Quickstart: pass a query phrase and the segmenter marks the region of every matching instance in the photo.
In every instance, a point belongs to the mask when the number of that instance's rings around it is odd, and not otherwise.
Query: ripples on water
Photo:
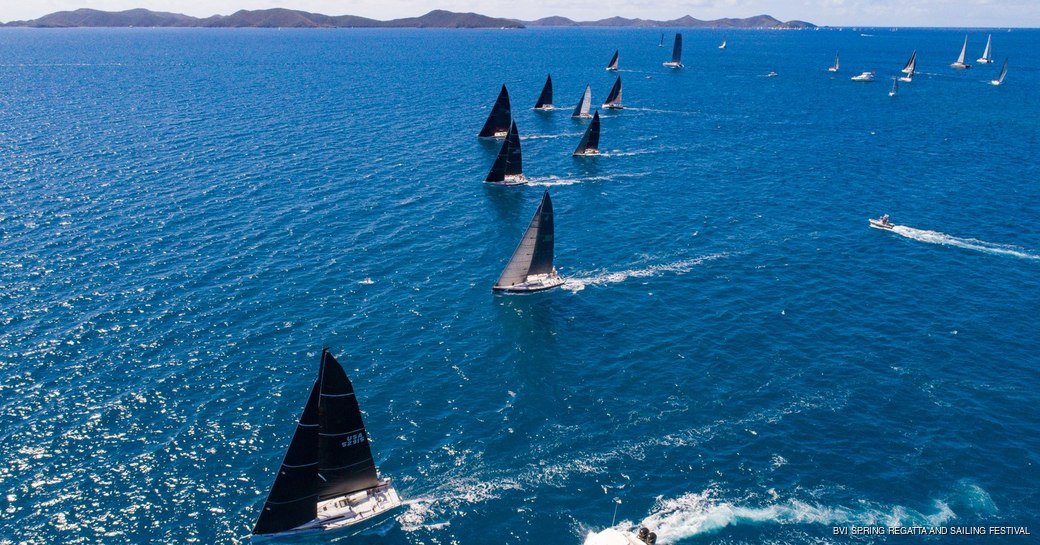
[[[729,32],[730,48],[719,52],[714,31],[686,32],[686,70],[662,70],[657,31],[589,29],[498,31],[5,30],[0,35],[0,272],[0,485],[5,499],[0,543],[244,542],[274,475],[324,344],[333,348],[358,386],[380,469],[396,478],[410,504],[396,519],[352,540],[410,543],[577,542],[607,526],[619,498],[618,526],[652,525],[665,541],[815,543],[844,525],[1017,525],[1035,522],[1038,431],[1034,308],[1038,308],[1036,202],[1037,32],[1000,33],[993,47],[1014,58],[1005,87],[987,86],[989,67],[958,73],[943,68],[961,40],[959,31],[879,31],[868,41],[846,32]],[[557,267],[569,280],[564,289],[532,296],[492,297],[490,287],[536,207],[543,186],[551,189],[557,214]],[[502,82],[510,87],[533,188],[492,188],[480,183],[498,146],[473,138]],[[569,157],[586,124],[570,119],[568,103],[590,82],[599,101],[615,78],[600,66],[621,47],[627,110],[603,115],[603,158]],[[891,100],[884,85],[856,85],[824,71],[837,48],[848,71],[896,71],[914,47],[926,67]],[[543,114],[527,110],[551,70],[562,111]],[[893,234],[867,228],[866,217],[888,212],[900,226]]]

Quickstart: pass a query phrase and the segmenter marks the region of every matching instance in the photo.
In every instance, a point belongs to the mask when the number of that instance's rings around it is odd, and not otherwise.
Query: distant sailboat
[[[340,365],[328,351],[323,349],[318,377],[311,389],[307,402],[258,520],[252,530],[255,535],[294,535],[316,533],[351,526],[377,517],[401,505],[401,499],[389,478],[380,479],[373,459],[367,434],[353,386]]]
[[[988,64],[993,63],[991,52],[991,43],[992,35],[990,34],[987,39],[987,41],[984,52],[981,58],[977,59],[977,62],[983,64]]]
[[[962,49],[958,58],[956,62],[950,64],[950,67],[957,69],[966,69],[972,66],[964,63],[967,45],[968,37],[966,34]]]
[[[553,104],[553,92],[551,74],[549,74],[540,95],[534,107],[535,110],[541,110],[546,111],[554,109]]]
[[[618,76],[605,101],[602,106],[604,109],[622,109],[622,85],[620,76]]]
[[[664,48],[664,33],[661,34],[660,42],[658,47]]]
[[[572,118],[585,118],[590,117],[591,99],[591,88],[588,84],[580,100],[572,114]]]
[[[617,71],[618,69],[619,56],[619,52],[620,51],[616,50],[613,56],[608,64],[605,69],[609,71]]]
[[[1005,77],[1007,73],[1007,67],[1008,61],[1007,57],[1006,57],[998,78],[990,81],[991,85],[998,86],[1002,85],[1004,81]]]
[[[725,34],[721,43],[718,47],[718,49],[726,49],[727,45],[727,42]]]
[[[554,255],[554,223],[552,203],[547,189],[539,206],[513,255],[492,289],[501,292],[530,292],[544,290],[561,285],[565,282],[558,274],[553,265]]]
[[[899,81],[908,82],[912,81],[916,71],[916,49],[912,54],[910,58],[902,70],[906,75],[899,78]]]
[[[677,33],[674,41],[672,57],[671,61],[663,63],[663,66],[675,69],[683,68],[683,64],[681,63],[682,41],[682,33]]]
[[[484,137],[503,138],[507,136],[510,127],[511,117],[510,105],[508,92],[505,85],[503,84],[499,95],[483,127],[477,137]]]
[[[515,121],[513,121],[507,136],[503,143],[498,155],[484,182],[505,185],[514,185],[523,184],[527,181],[522,170],[522,155],[519,135]]]
[[[597,111],[594,115],[592,121],[586,130],[581,140],[572,155],[575,156],[586,156],[599,155],[600,118]]]
[[[833,72],[838,72],[840,67],[839,54],[836,52],[834,63],[832,66],[828,68],[828,71]]]
[[[897,78],[893,78],[893,85],[890,91],[889,92],[889,96],[891,97],[896,95],[898,91],[898,83],[899,79]]]

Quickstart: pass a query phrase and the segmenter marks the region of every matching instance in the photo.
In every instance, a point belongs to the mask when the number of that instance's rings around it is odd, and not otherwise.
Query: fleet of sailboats
[[[682,43],[682,33],[677,33],[674,40],[672,56],[670,61],[663,63],[663,66],[675,69],[683,68],[683,64],[681,63]]]
[[[950,64],[950,68],[961,69],[966,69],[971,68],[971,65],[965,64],[965,58],[967,47],[968,37],[966,34],[963,46],[958,58],[955,62]]]
[[[562,285],[565,281],[559,275],[554,267],[554,220],[552,203],[547,189],[534,215],[518,246],[492,289],[497,292],[506,292],[521,293],[545,290]]]
[[[389,478],[380,478],[373,459],[367,434],[353,386],[341,366],[327,349],[322,349],[318,378],[310,390],[304,409],[263,508],[253,529],[253,535],[273,535],[284,536],[317,533],[353,526],[379,517],[402,505],[401,499]]]

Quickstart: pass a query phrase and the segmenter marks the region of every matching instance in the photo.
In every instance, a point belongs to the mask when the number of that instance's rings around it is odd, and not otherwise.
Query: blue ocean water
[[[1028,526],[1033,535],[1005,540],[1033,544],[1040,529],[1039,412],[1040,206],[1040,30],[993,31],[994,65],[951,71],[963,30],[729,31],[726,51],[718,31],[684,31],[684,71],[662,68],[670,52],[654,29],[402,30],[1,30],[0,36],[0,227],[0,543],[244,543],[262,504],[316,371],[321,346],[328,345],[354,378],[381,472],[394,477],[409,505],[390,521],[357,536],[339,534],[302,542],[471,544],[582,543],[588,531],[617,526],[650,525],[665,543],[902,542],[903,536],[836,537],[835,526]],[[556,209],[556,266],[570,281],[566,288],[528,296],[492,296],[491,288],[547,187]],[[499,146],[474,138],[503,82],[509,87],[530,187],[488,187],[481,183]],[[574,160],[570,155],[585,126],[568,115],[587,82],[598,105],[616,76],[602,68],[619,48],[626,110],[603,114],[602,158]],[[550,71],[562,111],[544,114],[529,110]],[[889,98],[890,81],[915,48],[919,75]],[[894,233],[868,229],[866,219],[886,212],[898,226]],[[970,30],[968,57],[976,59],[990,30]],[[988,86],[1005,56],[1011,57],[1005,86]],[[864,69],[878,72],[873,84],[848,81]],[[970,543],[980,539],[942,536],[931,541]],[[826,72],[838,50],[842,72]]]

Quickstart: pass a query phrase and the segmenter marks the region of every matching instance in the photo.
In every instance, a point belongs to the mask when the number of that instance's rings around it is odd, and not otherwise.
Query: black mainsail
[[[589,113],[591,106],[591,86],[587,85],[580,100],[571,116],[577,118],[589,117]]]
[[[605,101],[602,106],[603,108],[612,109],[622,109],[622,88],[621,77],[618,76]]]
[[[600,119],[597,111],[573,154],[575,156],[595,155],[599,153]]]
[[[508,92],[505,85],[503,84],[499,95],[483,127],[477,137],[504,137],[509,129],[511,118],[511,112]]]
[[[664,63],[665,66],[672,68],[682,68],[681,60],[682,44],[682,33],[677,33],[675,37],[671,61]]]
[[[493,288],[494,291],[535,291],[557,286],[563,283],[553,267],[554,249],[554,225],[552,203],[547,189],[539,206],[512,257]],[[536,283],[530,283],[531,277],[536,275],[543,275],[544,280]]]
[[[606,70],[611,71],[617,71],[618,69],[619,56],[619,52],[620,51],[616,50],[607,66],[606,65]]]
[[[551,74],[549,74],[538,99],[534,107],[537,110],[549,110],[553,109],[553,92]]]
[[[378,486],[379,481],[359,406],[351,383],[341,366],[327,350],[323,350],[319,379],[320,389],[318,408],[319,429],[318,438],[318,476],[321,481],[319,488],[319,501],[349,494]]]
[[[519,182],[523,180],[522,167],[522,156],[520,140],[515,122],[512,121],[507,137],[504,141],[498,155],[484,182],[497,183],[504,183],[508,181]]]
[[[282,532],[295,528],[316,518],[319,486],[318,468],[319,424],[319,383],[315,382],[288,449],[261,513],[253,529],[253,534],[269,534]]]

